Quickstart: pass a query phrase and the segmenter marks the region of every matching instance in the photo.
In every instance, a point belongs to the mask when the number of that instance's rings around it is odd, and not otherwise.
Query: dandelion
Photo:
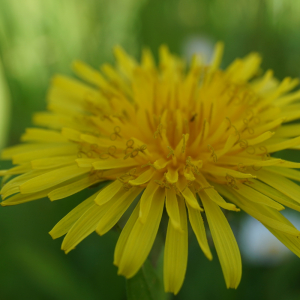
[[[241,209],[258,220],[295,254],[300,256],[300,233],[280,212],[286,206],[300,212],[300,188],[293,180],[300,181],[299,163],[271,157],[272,153],[285,149],[300,149],[300,125],[296,123],[286,124],[300,118],[300,91],[290,92],[298,84],[298,80],[286,78],[281,82],[275,80],[271,70],[260,76],[260,55],[253,53],[242,59],[236,59],[225,71],[219,68],[224,45],[217,43],[212,64],[206,65],[195,57],[187,69],[182,60],[171,54],[164,45],[159,50],[160,61],[157,67],[150,52],[144,49],[140,65],[119,47],[115,48],[116,68],[108,64],[103,65],[100,72],[78,61],[72,66],[75,72],[84,82],[62,76],[54,77],[48,96],[48,112],[37,113],[33,120],[40,128],[28,128],[22,138],[23,144],[6,149],[2,154],[2,159],[11,159],[15,167],[0,172],[5,183],[2,188],[2,206],[19,204],[48,196],[53,201],[67,197],[100,182],[108,182],[106,186],[81,203],[65,216],[50,232],[53,239],[65,235],[61,248],[67,253],[94,231],[102,235],[114,227],[131,205],[135,206],[117,242],[113,263],[118,266],[118,273],[128,278],[135,275],[149,254],[158,231],[164,209],[168,218],[164,255],[164,290],[177,294],[181,287],[185,276],[188,254],[188,219],[205,256],[211,260],[212,256],[208,243],[203,218],[205,214],[225,279],[228,288],[237,288],[241,278],[241,259],[237,243],[223,211],[227,210],[237,212]]]

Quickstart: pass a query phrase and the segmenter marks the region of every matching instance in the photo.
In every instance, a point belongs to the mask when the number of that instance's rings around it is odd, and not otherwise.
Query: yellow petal
[[[299,237],[300,235],[300,231],[299,231],[293,226],[286,224],[266,215],[267,214],[261,213],[262,211],[261,205],[254,204],[251,208],[244,199],[243,197],[239,196],[239,203],[241,208],[250,215],[252,216],[259,221],[264,225],[270,227],[274,229],[282,232],[286,234],[294,235]]]
[[[235,211],[239,211],[239,210],[234,204],[228,203],[223,199],[219,193],[212,188],[207,188],[202,191],[210,198],[210,199],[223,208],[229,210]],[[202,174],[200,174],[197,180],[200,183],[201,187],[209,187],[210,185]]]
[[[82,78],[91,83],[104,89],[109,91],[113,91],[113,89],[112,88],[100,73],[92,68],[88,65],[80,61],[74,61],[73,64],[73,70]]]
[[[187,205],[189,214],[189,219],[193,230],[196,236],[198,243],[206,257],[210,260],[213,258],[208,244],[206,233],[203,220],[201,214],[199,210],[195,209],[189,205]]]
[[[101,191],[97,196],[95,199],[95,203],[99,205],[102,205],[106,203],[112,199],[119,191],[121,188],[123,184],[123,183],[118,180],[115,180],[115,181],[111,183],[101,190]]]
[[[300,211],[300,203],[298,203],[282,193],[275,189],[261,182],[256,180],[256,182],[255,180],[251,186],[251,187],[273,199],[278,202],[297,211]]]
[[[174,293],[176,295],[182,286],[185,275],[187,263],[188,253],[188,232],[186,210],[184,202],[179,198],[179,208],[182,230],[180,231],[173,227],[173,224],[170,218],[168,225],[167,234],[164,253],[164,281],[165,291]]]
[[[100,160],[92,164],[95,169],[98,170],[104,170],[116,168],[120,168],[137,166],[138,164],[139,163],[135,160],[130,158],[126,160],[122,159],[116,159]]]
[[[174,228],[178,230],[181,230],[181,224],[179,206],[177,196],[175,190],[172,188],[168,189],[166,189],[166,209],[170,219]]]
[[[122,72],[129,78],[133,77],[132,76],[132,74],[137,65],[137,64],[134,59],[129,56],[120,46],[116,46],[114,49],[114,54],[116,58]]]
[[[111,201],[106,203],[110,205],[108,210],[101,220],[100,221],[97,227],[96,231],[99,235],[103,235],[104,234],[112,228],[119,220],[124,213],[139,194],[141,193],[142,189],[137,187],[133,187],[128,191],[123,192],[123,195],[120,195],[121,191],[114,196],[111,200]]]
[[[30,143],[28,144],[22,144],[10,147],[7,148],[2,151],[1,155],[1,159],[10,159],[14,156],[19,154],[26,153],[33,151],[38,150],[53,148],[52,142],[51,144],[41,143]],[[61,145],[66,145],[64,144],[58,144]]]
[[[261,193],[256,191],[256,190],[251,188],[252,186],[253,185],[247,186],[248,185],[239,184],[237,189],[236,192],[242,196],[244,196],[248,201],[252,201],[260,204],[269,206],[274,208],[277,210],[283,210],[284,208],[283,206]]]
[[[218,205],[216,204],[202,191],[200,195],[205,211],[210,229],[216,249],[221,264],[222,270],[224,275],[227,288],[237,288],[241,279],[242,271],[241,259],[239,249],[237,245],[236,241],[229,224],[227,220]]]
[[[15,205],[28,202],[31,201],[40,199],[46,197],[49,191],[50,190],[45,190],[40,192],[29,194],[24,195],[19,193],[15,195],[14,195],[6,200],[1,202],[1,206],[8,206]],[[5,199],[5,197],[2,198]],[[18,192],[17,190],[16,192]]]
[[[218,69],[221,63],[222,58],[224,49],[224,43],[220,42],[216,43],[214,51],[214,56],[211,63],[210,67],[210,71],[214,71]]]
[[[61,135],[66,139],[72,141],[78,142],[82,142],[81,137],[80,139],[81,133],[81,132],[77,130],[71,129],[73,128],[62,128]]]
[[[143,223],[138,219],[132,229],[129,235],[128,239],[124,248],[122,256],[118,266],[119,266],[118,273],[123,275],[127,278],[130,278],[135,275],[142,265],[146,259],[151,249],[157,233],[161,219],[164,206],[164,201],[165,193],[164,189],[159,188],[155,194],[149,211],[149,218]]]
[[[204,171],[213,175],[220,177],[225,177],[228,175],[232,176],[239,179],[248,178],[255,178],[255,176],[251,174],[242,173],[228,168],[225,168],[217,166],[210,164],[205,164],[203,168]]]
[[[62,136],[60,132],[56,131],[43,129],[37,128],[26,128],[26,133],[22,135],[21,140],[24,141],[29,142],[27,141],[34,142],[40,142],[53,143],[66,142],[67,140],[66,138]]]
[[[261,205],[257,203],[247,201],[247,199],[239,194],[234,190],[229,191],[225,188],[218,185],[218,189],[227,197],[233,201],[238,205],[246,212],[267,227],[274,229],[288,235],[299,236],[300,232],[283,216],[279,212],[273,208],[266,206]]]
[[[30,161],[41,158],[56,156],[68,155],[77,154],[78,150],[77,146],[73,144],[69,144],[65,143],[67,144],[41,144],[44,145],[49,145],[48,148],[41,149],[37,149],[40,147],[36,147],[34,150],[14,155],[13,158],[13,162],[14,164],[18,164]]]
[[[277,190],[299,203],[300,203],[300,187],[296,184],[290,180],[280,175],[276,174],[276,175],[268,171],[264,170],[260,170],[257,172],[257,177],[262,181],[268,184]]]
[[[99,206],[94,203],[85,212],[74,224],[68,232],[63,241],[61,249],[67,253],[74,249],[80,242],[95,230],[99,222],[104,215],[107,211],[110,206],[109,203],[102,206]]]
[[[266,146],[268,153],[271,153],[286,149],[292,148],[300,145],[300,137],[295,137],[297,138],[290,139],[285,141],[270,145]]]
[[[188,204],[194,209],[201,211],[203,211],[198,202],[195,196],[191,190],[187,187],[181,192],[181,193],[185,199]]]
[[[280,127],[276,130],[276,136],[286,138],[291,137],[295,137],[300,135],[300,124],[296,123],[298,124],[292,124],[284,125]]]
[[[166,177],[167,181],[172,184],[176,183],[178,180],[178,170],[172,168],[168,168],[168,173],[167,171]]]
[[[103,64],[101,67],[101,69],[113,85],[117,86],[120,89],[131,98],[132,98],[132,90],[129,85],[127,81],[125,81],[121,74],[116,70],[115,71],[114,67],[109,64]]]
[[[51,171],[45,173],[29,180],[26,182],[20,185],[20,190],[22,194],[30,193],[35,192],[41,191],[48,188],[83,174],[90,172],[90,168],[80,168],[76,165],[72,165],[70,166],[64,167]]]
[[[43,170],[34,170],[18,176],[12,179],[3,186],[1,190],[0,195],[1,193],[3,198],[5,194],[9,192],[9,190],[14,189],[16,186],[18,189],[18,193],[19,191],[19,186],[23,183],[35,177],[45,173]]]
[[[131,180],[129,180],[129,184],[134,185],[141,185],[146,183],[151,180],[151,179],[155,173],[155,170],[152,168],[150,168],[150,169],[146,171],[140,175],[135,179]]]
[[[139,218],[142,223],[145,223],[149,214],[150,207],[153,200],[153,197],[159,186],[153,179],[147,186],[144,191],[141,197],[140,201],[140,205]]]
[[[34,114],[33,119],[34,124],[38,125],[39,126],[48,127],[54,129],[61,129],[61,127],[66,126],[70,126],[72,123],[70,116],[65,116],[61,114],[57,114],[46,112],[40,112]]]
[[[81,191],[99,182],[103,181],[96,177],[89,176],[85,176],[85,177],[79,180],[77,180],[71,183],[57,189],[55,189],[48,194],[49,199],[52,201],[62,199],[68,197]]]
[[[276,237],[288,248],[295,254],[299,257],[300,257],[300,242],[299,237],[291,236],[292,235],[287,235],[270,227],[266,226],[267,229]]]
[[[31,164],[29,163],[25,163],[23,164],[22,164],[18,166],[17,166],[5,171],[1,176],[8,175],[13,175],[26,173],[31,171],[32,169]]]
[[[265,169],[273,173],[278,174],[287,178],[292,179],[298,181],[300,181],[300,172],[296,170],[282,167],[283,168],[269,167]]]
[[[50,157],[32,160],[30,163],[32,167],[32,169],[45,169],[56,168],[63,165],[69,164],[76,161],[74,160],[78,157],[74,155],[68,155],[66,156],[60,156]]]
[[[118,239],[115,250],[114,255],[114,265],[118,266],[120,262],[121,258],[123,254],[123,251],[129,236],[138,218],[140,209],[139,205],[136,205],[135,209],[134,209],[124,227]]]
[[[98,192],[93,195],[79,204],[57,223],[49,233],[53,239],[59,238],[60,237],[64,235],[71,229],[74,224],[89,208],[93,206],[95,197],[96,197],[99,192]]]

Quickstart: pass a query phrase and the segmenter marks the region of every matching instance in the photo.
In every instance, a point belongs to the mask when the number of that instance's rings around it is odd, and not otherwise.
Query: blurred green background
[[[103,62],[113,62],[112,47],[119,43],[131,54],[138,58],[142,47],[147,46],[156,54],[159,45],[166,43],[173,52],[185,57],[196,51],[204,51],[208,56],[215,42],[222,39],[226,45],[223,66],[227,66],[234,58],[243,56],[252,51],[258,51],[263,55],[263,69],[272,68],[279,79],[287,76],[298,77],[300,73],[300,1],[294,0],[84,0],[0,0],[0,148],[17,143],[25,127],[30,126],[32,113],[46,108],[45,98],[47,87],[52,76],[57,73],[71,74],[70,65],[73,59],[80,59],[98,68]],[[126,299],[125,278],[117,276],[117,270],[112,264],[114,247],[118,236],[117,232],[112,231],[102,237],[92,234],[67,256],[60,249],[61,240],[53,241],[47,233],[70,209],[94,191],[88,190],[67,199],[53,203],[45,199],[13,207],[0,208],[0,299],[93,299],[118,300]],[[190,236],[189,259],[186,278],[180,293],[173,299],[300,299],[300,259],[291,254],[273,263],[251,262],[242,251],[243,263],[243,278],[238,290],[227,290],[216,254],[212,262],[207,261],[201,252],[193,235]],[[227,215],[238,237],[239,230],[243,217],[241,213],[238,218],[232,215]],[[300,162],[296,152],[286,152],[285,155]],[[0,169],[4,169],[10,165],[6,162],[0,162]]]

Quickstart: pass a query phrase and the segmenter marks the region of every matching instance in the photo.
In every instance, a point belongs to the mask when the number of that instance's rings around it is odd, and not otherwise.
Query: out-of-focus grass
[[[56,73],[72,74],[69,67],[74,59],[82,59],[97,69],[102,62],[113,62],[112,47],[118,43],[138,58],[142,47],[147,46],[155,52],[155,58],[160,44],[166,43],[174,53],[181,54],[185,41],[192,37],[212,41],[223,40],[226,46],[223,65],[252,51],[259,51],[263,57],[263,69],[272,68],[279,78],[300,75],[300,32],[300,2],[292,0],[95,0],[0,0],[0,54],[6,81],[10,91],[12,108],[8,144],[16,144],[24,128],[31,125],[31,116],[34,111],[45,109],[47,87],[52,76]],[[94,191],[89,190],[72,197],[52,203],[46,199],[13,207],[0,208],[0,299],[125,299],[124,279],[116,275],[116,269],[113,265],[113,251],[117,238],[117,233],[112,231],[103,237],[93,234],[85,240],[73,251],[66,256],[60,249],[61,240],[53,241],[47,233],[68,211]],[[259,268],[244,264],[244,275],[238,291],[226,290],[220,266],[215,252],[213,262],[206,261],[192,234],[189,252],[189,261],[186,279],[182,289],[176,299],[291,299],[299,299],[299,260],[293,258],[286,264],[272,268],[263,267]],[[229,217],[236,229],[241,218],[241,213]],[[288,151],[283,154],[299,162],[298,155]],[[0,162],[0,170],[9,166],[9,162]],[[8,116],[1,107],[0,115]],[[3,91],[1,78],[0,89],[0,95]]]

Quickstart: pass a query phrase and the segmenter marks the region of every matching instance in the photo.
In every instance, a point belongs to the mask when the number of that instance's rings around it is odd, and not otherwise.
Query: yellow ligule
[[[235,238],[229,225],[224,215],[218,205],[213,202],[203,191],[201,194],[201,198],[206,214],[210,230],[216,249],[221,265],[222,269],[225,279],[227,288],[237,288],[241,279],[242,271],[241,258],[239,250]]]
[[[96,197],[99,192],[98,192],[93,195],[79,204],[57,223],[49,233],[53,239],[59,238],[60,237],[64,235],[71,229],[74,224],[89,208],[93,206],[95,197]]]
[[[25,142],[40,142],[53,143],[57,143],[66,142],[67,140],[57,131],[43,129],[37,128],[27,128],[25,134],[22,135],[21,140]]]
[[[155,239],[158,230],[162,215],[164,206],[164,193],[163,189],[159,189],[155,195],[150,208],[149,213],[149,217],[144,224],[138,219],[132,229],[129,235],[126,243],[122,253],[122,256],[118,264],[118,274],[123,274],[126,278],[130,278],[135,275],[146,259],[151,249]]]
[[[174,293],[176,295],[182,286],[185,275],[187,263],[188,249],[188,232],[186,210],[184,203],[181,198],[179,201],[179,210],[181,222],[182,230],[180,231],[173,227],[173,223],[171,219],[169,220],[165,245],[164,256],[164,281],[165,291]]]
[[[103,179],[100,179],[96,176],[92,176],[86,175],[85,177],[81,179],[54,190],[49,193],[48,196],[51,201],[62,199],[68,197],[81,191],[99,182],[103,181]]]
[[[96,231],[99,235],[103,235],[104,234],[112,228],[119,220],[124,213],[139,194],[141,193],[142,189],[137,187],[133,187],[128,191],[124,191],[124,192],[122,196],[115,197],[109,202],[106,203],[111,205],[110,206],[108,210],[98,224]]]
[[[178,200],[174,189],[172,188],[168,189],[166,189],[166,209],[169,217],[171,221],[174,228],[180,231],[182,230],[181,226],[180,213],[179,209]]]
[[[195,209],[189,205],[187,205],[189,215],[189,219],[193,230],[196,236],[198,243],[206,257],[210,260],[213,258],[208,244],[206,233],[203,220],[201,214],[199,210]]]
[[[115,181],[111,183],[101,190],[101,191],[97,196],[95,199],[95,203],[101,206],[111,200],[120,190],[123,184],[123,183],[118,180],[115,180]]]
[[[80,168],[76,165],[72,165],[70,166],[64,167],[51,171],[45,173],[41,175],[35,177],[20,185],[20,192],[23,194],[31,193],[41,191],[65,181],[78,176],[89,172],[91,168]]]

